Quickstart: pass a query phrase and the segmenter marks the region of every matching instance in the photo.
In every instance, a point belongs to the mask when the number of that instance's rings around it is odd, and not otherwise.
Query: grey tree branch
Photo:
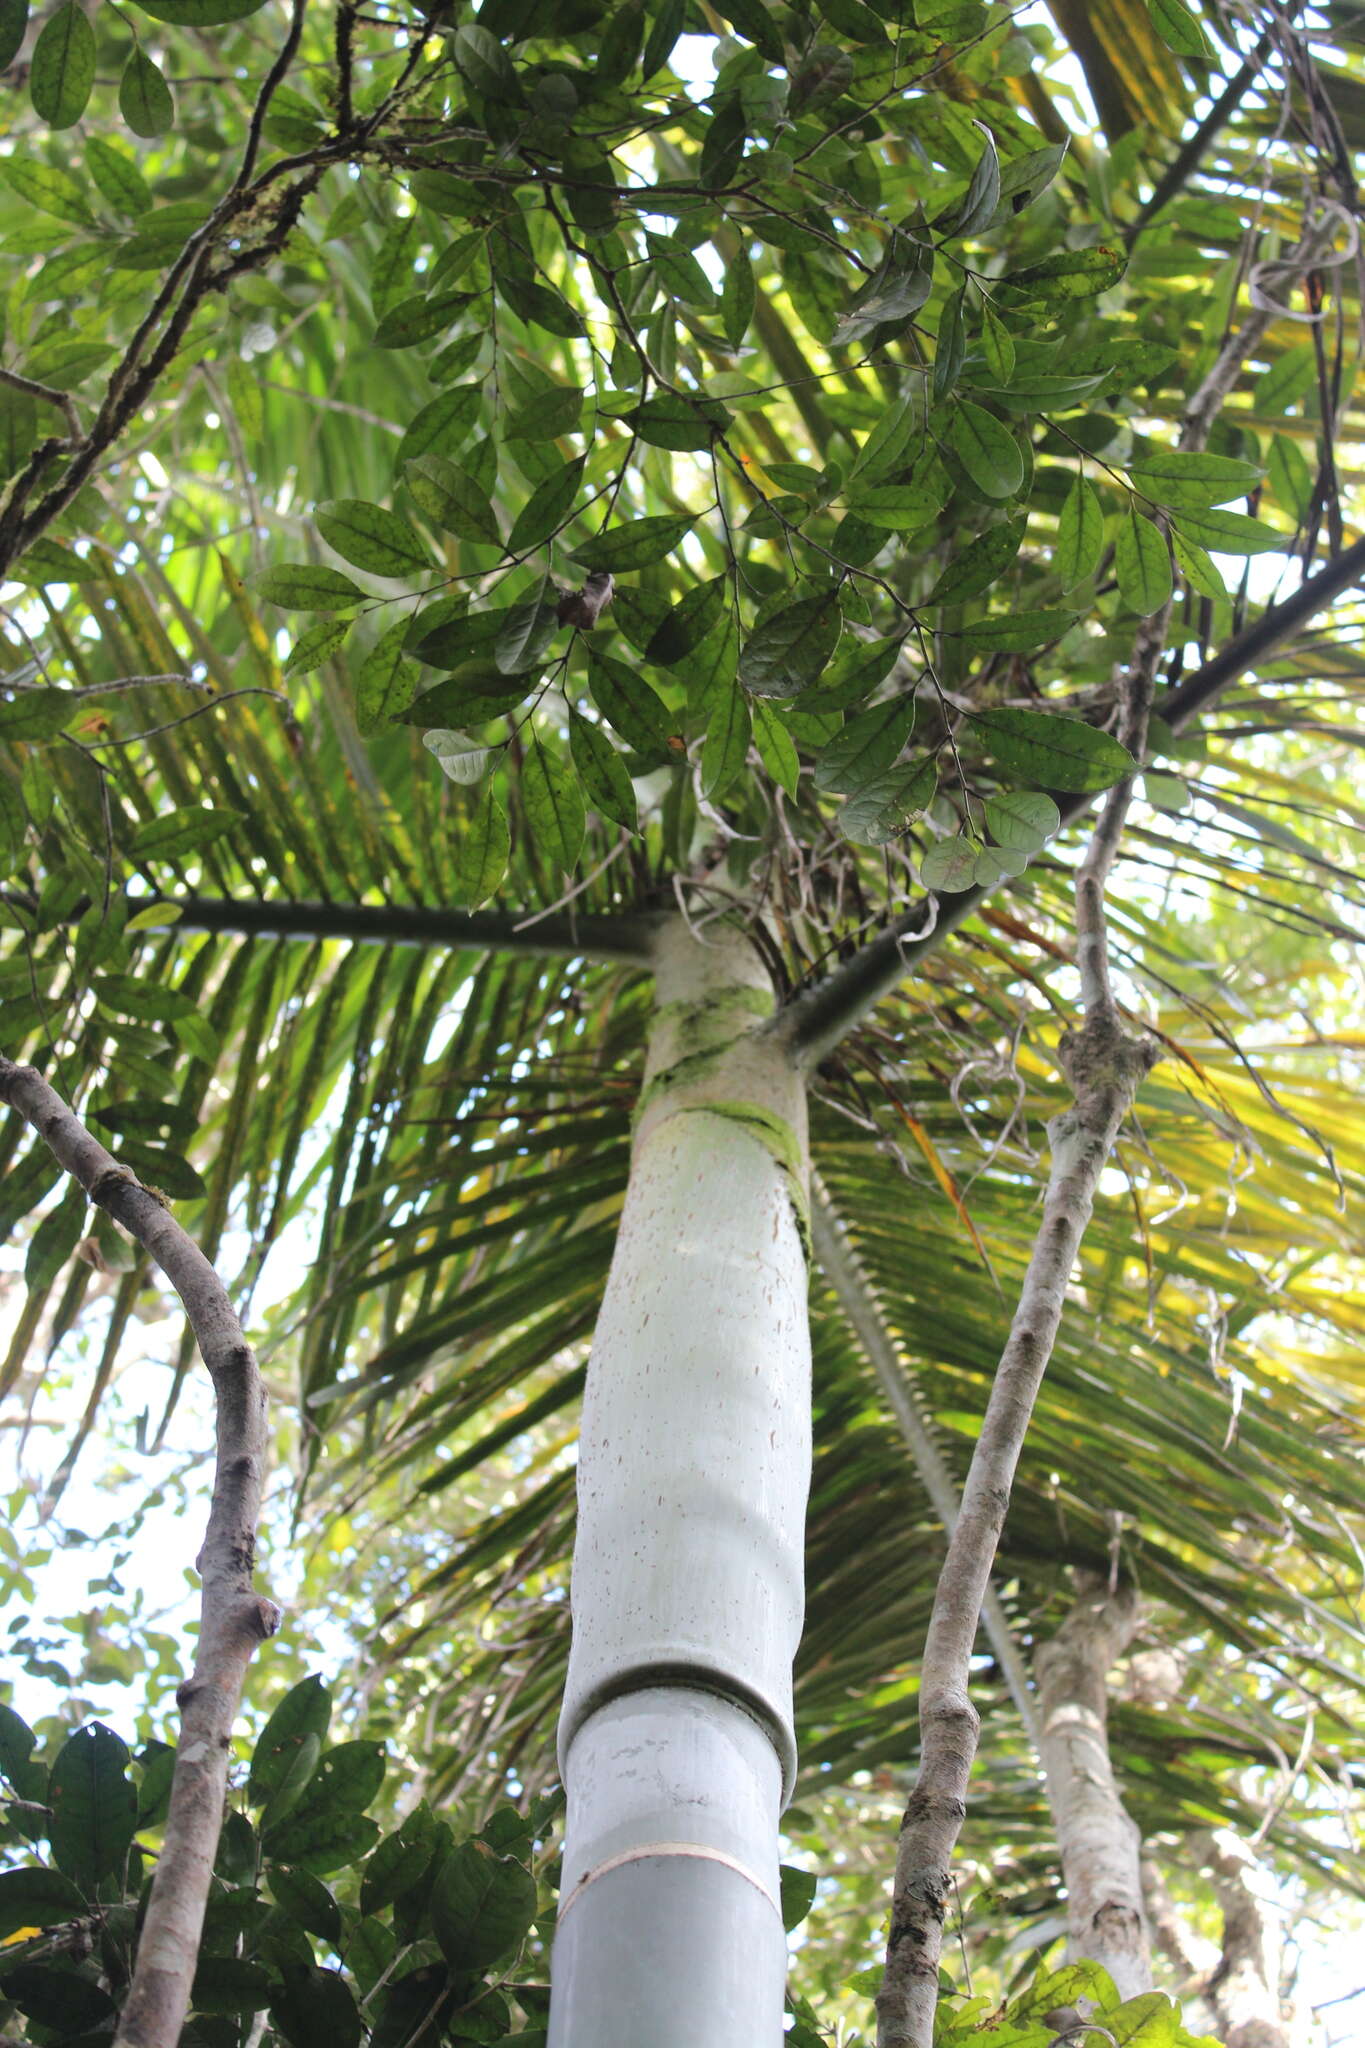
[[[192,1674],[177,1691],[181,1725],[164,1838],[114,2048],[176,2048],[187,2008],[223,1814],[230,1741],[247,1668],[258,1644],[278,1630],[281,1611],[251,1588],[267,1450],[266,1397],[254,1356],[218,1274],[156,1195],[105,1150],[37,1071],[0,1056],[0,1094],[40,1135],[62,1167],[155,1259],[184,1306],[213,1384],[216,1404],[216,1465],[206,1533],[196,1564],[201,1578],[201,1627]]]
[[[812,1240],[816,1258],[877,1378],[927,1494],[947,1535],[951,1536],[960,1512],[960,1492],[934,1437],[911,1378],[904,1367],[876,1295],[838,1213],[817,1175],[812,1174],[811,1195]],[[1031,1743],[1039,1747],[1039,1723],[1026,1666],[994,1587],[988,1585],[982,1604],[981,1622]]]
[[[1107,1731],[1108,1671],[1129,1645],[1140,1617],[1137,1595],[1130,1583],[1111,1593],[1103,1581],[1094,1579],[1080,1587],[1074,1606],[1055,1636],[1036,1651],[1034,1662],[1041,1704],[1041,1754],[1069,1908],[1068,1960],[1092,1959],[1105,1966],[1124,2000],[1152,1988],[1149,1945],[1143,1898],[1140,1833],[1124,1806],[1113,1772]]]
[[[1254,1883],[1258,1861],[1248,1845],[1229,1829],[1219,1829],[1210,1836],[1208,1865],[1223,1916],[1222,1952],[1204,1992],[1213,2009],[1228,2048],[1290,2048],[1290,2034],[1282,2020],[1279,1996],[1280,1936],[1273,1909],[1259,1893]]]

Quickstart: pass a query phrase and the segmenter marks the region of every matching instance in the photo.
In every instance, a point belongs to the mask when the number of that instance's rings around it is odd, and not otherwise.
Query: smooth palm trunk
[[[810,1450],[803,1085],[787,1059],[759,1027],[772,1002],[767,977],[746,941],[717,925],[695,936],[681,920],[661,935],[655,959],[657,1008],[623,1219],[589,1369],[580,1452],[571,1657],[559,1738],[568,1809],[550,2028],[551,2048],[773,2048],[782,2041],[785,1946],[778,1892],[778,1818],[795,1769],[790,1670],[802,1623],[802,1545]]]

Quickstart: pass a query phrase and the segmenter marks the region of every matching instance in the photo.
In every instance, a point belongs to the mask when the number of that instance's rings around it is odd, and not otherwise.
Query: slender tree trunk
[[[1068,1897],[1068,1958],[1101,1962],[1124,2000],[1153,1988],[1141,1879],[1141,1835],[1122,1803],[1112,1767],[1107,1734],[1107,1673],[1131,1640],[1138,1618],[1137,1594],[1129,1584],[1111,1593],[1100,1583],[1084,1588],[1055,1638],[1041,1646],[1035,1658],[1041,1709],[1040,1751]]]
[[[795,1770],[790,1670],[801,1627],[803,1529],[810,1447],[804,1085],[783,1045],[759,1026],[773,1005],[767,974],[742,936],[716,924],[696,934],[679,919],[655,945],[657,1019],[652,1034],[625,1210],[590,1362],[580,1449],[572,1645],[559,1742],[568,1806],[550,2027],[551,2048],[772,2048],[782,2041],[786,1948],[779,1906],[778,1819]]]

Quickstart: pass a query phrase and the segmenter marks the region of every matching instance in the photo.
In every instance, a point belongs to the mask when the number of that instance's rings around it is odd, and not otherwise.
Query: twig
[[[223,1812],[231,1738],[246,1672],[255,1648],[279,1629],[281,1610],[252,1590],[254,1554],[268,1447],[265,1392],[251,1348],[216,1271],[156,1195],[104,1149],[36,1070],[0,1057],[0,1095],[36,1130],[62,1167],[153,1257],[181,1299],[214,1386],[216,1409],[216,1468],[205,1539],[195,1564],[201,1576],[200,1630],[192,1674],[177,1691],[181,1722],[165,1833],[114,2048],[176,2048],[188,2005]]]

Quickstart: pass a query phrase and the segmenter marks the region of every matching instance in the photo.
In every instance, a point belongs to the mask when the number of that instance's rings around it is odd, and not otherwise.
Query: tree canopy
[[[38,1065],[259,1310],[280,1455],[273,1542],[301,1548],[304,1621],[330,1607],[363,1642],[348,1697],[357,1736],[393,1743],[413,1784],[473,1827],[554,1787],[578,1400],[624,1191],[648,1017],[647,936],[664,914],[747,920],[812,1070],[812,1160],[922,1432],[961,1479],[1036,1229],[1047,1120],[1067,1102],[1056,1046],[1077,1000],[1075,875],[1097,795],[1142,771],[1107,906],[1118,997],[1164,1053],[1108,1170],[1022,1460],[995,1577],[1006,1624],[1027,1653],[1062,1621],[1069,1568],[1139,1585],[1146,1649],[1173,1652],[1182,1682],[1158,1702],[1131,1681],[1112,1715],[1128,1805],[1176,1884],[1204,1909],[1192,1839],[1222,1821],[1254,1834],[1296,1897],[1363,1892],[1338,1813],[1359,1775],[1361,1430],[1357,965],[1359,798],[1359,205],[1351,158],[1365,131],[1359,10],[1057,0],[1047,11],[927,0],[487,0],[480,7],[155,0],[120,9],[0,3],[0,53],[16,110],[0,147],[0,820],[3,1052]],[[866,2026],[866,1984],[915,1734],[917,1664],[943,1551],[942,1518],[868,1347],[817,1262],[811,1276],[817,1388],[794,1850],[826,1883],[798,1975],[827,2021]],[[161,1300],[148,1268],[11,1112],[0,1129],[0,1209],[23,1243],[0,1392],[67,1433],[40,1470],[48,1515],[110,1429],[133,1460],[164,1439],[194,1365],[191,1342],[121,1365]],[[981,1663],[982,1751],[967,1838],[970,1941],[1007,1982],[1029,1938],[1054,1939],[1055,1869],[1032,1752],[999,1662]],[[1132,752],[1122,746],[1124,676],[1146,664],[1153,702]],[[257,1663],[258,1706],[305,1674],[287,1641]]]

